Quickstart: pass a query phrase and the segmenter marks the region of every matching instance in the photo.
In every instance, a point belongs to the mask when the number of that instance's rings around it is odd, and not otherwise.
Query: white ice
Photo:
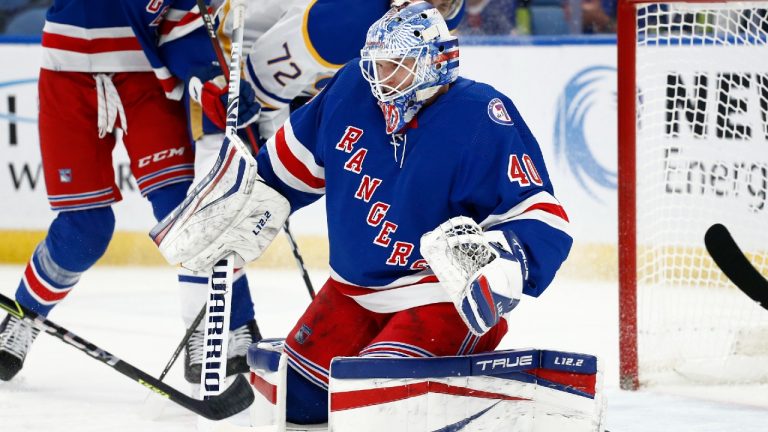
[[[768,432],[768,386],[659,389],[653,392],[625,392],[618,389],[618,328],[617,289],[614,283],[592,283],[558,280],[541,299],[525,299],[511,317],[509,333],[500,348],[550,348],[595,354],[604,360],[608,401],[607,421],[610,432],[690,431],[695,432],[719,432],[723,431]],[[157,406],[158,398],[115,371],[52,337],[41,335],[33,346],[24,368],[13,381],[0,384],[0,431],[60,432],[87,431],[135,432],[140,431],[194,431],[196,417],[170,403],[156,420],[150,419],[150,408]],[[51,313],[50,319],[145,371],[157,377],[183,334],[174,271],[168,268],[97,267],[86,274],[64,303]],[[303,282],[295,270],[271,271],[248,269],[257,317],[263,335],[271,337],[284,337],[309,301]],[[0,292],[12,297],[23,270],[23,266],[0,266]],[[179,360],[165,381],[178,388],[187,390]],[[311,275],[317,289],[321,286],[328,273],[318,270]]]

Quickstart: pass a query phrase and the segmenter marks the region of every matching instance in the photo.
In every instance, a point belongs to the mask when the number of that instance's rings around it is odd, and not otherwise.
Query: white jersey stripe
[[[162,46],[163,44],[171,42],[180,38],[186,35],[203,26],[203,22],[202,18],[198,18],[186,24],[174,27],[170,33],[161,36],[158,41],[158,46]]]
[[[91,40],[105,38],[114,38],[135,37],[135,36],[130,26],[120,27],[89,28],[90,29],[72,25],[46,21],[43,31],[47,33],[55,34],[74,38]]]
[[[87,54],[44,47],[43,51],[42,68],[57,71],[90,72],[96,73],[101,72],[147,72],[152,70],[151,66],[142,51],[119,51],[91,54]]]
[[[160,80],[168,79],[172,77],[174,77],[173,76],[167,68],[163,66],[164,67],[154,68],[152,69],[156,77]]]
[[[285,122],[284,127],[285,137],[286,143],[291,151],[307,168],[314,177],[325,179],[325,173],[324,168],[320,166],[315,162],[314,155],[295,137],[290,120]]]
[[[350,296],[354,300],[362,307],[373,312],[380,313],[392,313],[420,306],[437,303],[453,303],[441,283],[433,282],[380,291],[374,291],[370,294]]]
[[[526,212],[516,217],[510,219],[507,221],[518,220],[537,220],[542,222],[567,234],[572,237],[571,228],[569,222],[551,213],[541,210],[535,210]]]
[[[383,290],[407,286],[415,284],[426,277],[434,276],[434,272],[430,269],[423,270],[417,273],[399,278],[386,285],[380,286],[363,286],[347,281],[332,268],[331,267],[330,272],[331,279],[344,284],[372,290]]]
[[[540,220],[550,225],[567,233],[569,232],[569,221],[551,213],[535,209],[526,211],[537,204],[550,204],[562,208],[560,202],[548,192],[542,191],[526,199],[506,212],[500,215],[492,214],[478,224],[486,231],[494,226],[516,219],[535,219]],[[550,216],[541,216],[545,214]]]
[[[182,9],[169,8],[166,15],[164,17],[166,21],[179,21],[183,18],[190,13],[198,13],[199,10],[196,4],[195,6],[188,10]]]
[[[145,56],[131,28],[127,26],[96,28],[86,28],[73,25],[46,21],[44,26],[42,42],[43,48],[42,68],[57,71],[96,72],[142,72],[151,70],[151,66]],[[83,49],[84,44],[88,46],[87,50]]]
[[[296,190],[307,193],[316,194],[325,194],[325,187],[313,187],[305,181],[297,177],[284,163],[280,158],[278,151],[278,146],[285,146],[280,150],[289,152],[291,157],[308,170],[310,174],[317,178],[324,179],[324,169],[314,162],[314,157],[311,152],[301,145],[294,135],[290,123],[290,119],[283,125],[284,137],[284,142],[279,142],[280,131],[269,139],[266,145],[272,169],[280,180],[290,187]]]

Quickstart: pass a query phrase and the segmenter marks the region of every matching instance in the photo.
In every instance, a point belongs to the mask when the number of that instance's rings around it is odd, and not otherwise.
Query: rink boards
[[[557,195],[567,209],[576,246],[568,269],[580,274],[612,276],[616,253],[616,111],[615,100],[616,80],[615,39],[604,38],[575,38],[523,39],[493,38],[462,40],[460,73],[464,76],[489,83],[509,95],[540,142]],[[13,203],[0,218],[0,262],[22,262],[27,260],[34,246],[42,237],[54,214],[48,207],[40,162],[37,133],[37,77],[42,51],[37,43],[28,41],[0,42],[0,56],[14,60],[14,67],[0,69],[0,172],[0,202]],[[112,264],[161,264],[162,260],[145,234],[153,224],[149,205],[141,198],[129,170],[125,152],[119,144],[114,152],[116,182],[123,192],[124,200],[114,206],[117,222],[117,234],[103,262]],[[311,266],[324,266],[327,261],[327,244],[324,238],[325,215],[322,200],[293,216],[291,226],[301,245],[304,258]],[[293,259],[282,240],[266,257],[260,265],[292,267]]]

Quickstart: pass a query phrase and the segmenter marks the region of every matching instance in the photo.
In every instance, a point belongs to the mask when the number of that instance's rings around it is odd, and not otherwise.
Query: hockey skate
[[[0,380],[7,381],[11,380],[22,368],[25,358],[33,342],[39,333],[39,329],[36,328],[11,315],[7,315],[0,325]]]
[[[262,339],[259,329],[255,320],[251,320],[242,326],[229,332],[227,371],[227,376],[248,372],[247,355],[248,349],[251,344]],[[194,332],[187,343],[185,351],[185,362],[184,375],[186,380],[190,383],[199,385],[202,371],[204,334],[202,330]]]

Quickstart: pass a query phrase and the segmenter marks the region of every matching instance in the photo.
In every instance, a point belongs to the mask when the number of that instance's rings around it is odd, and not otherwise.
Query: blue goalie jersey
[[[572,240],[568,232],[568,219],[555,194],[538,144],[511,100],[490,86],[461,77],[431,105],[424,107],[401,135],[386,135],[384,117],[357,65],[355,59],[337,73],[324,90],[305,106],[293,113],[257,156],[259,174],[290,201],[293,212],[325,195],[329,238],[331,276],[347,294],[368,310],[385,313],[450,300],[418,251],[421,236],[454,216],[469,216],[485,230],[513,231],[521,241],[529,259],[529,274],[524,284],[524,293],[536,297],[546,289],[571,248]]]

